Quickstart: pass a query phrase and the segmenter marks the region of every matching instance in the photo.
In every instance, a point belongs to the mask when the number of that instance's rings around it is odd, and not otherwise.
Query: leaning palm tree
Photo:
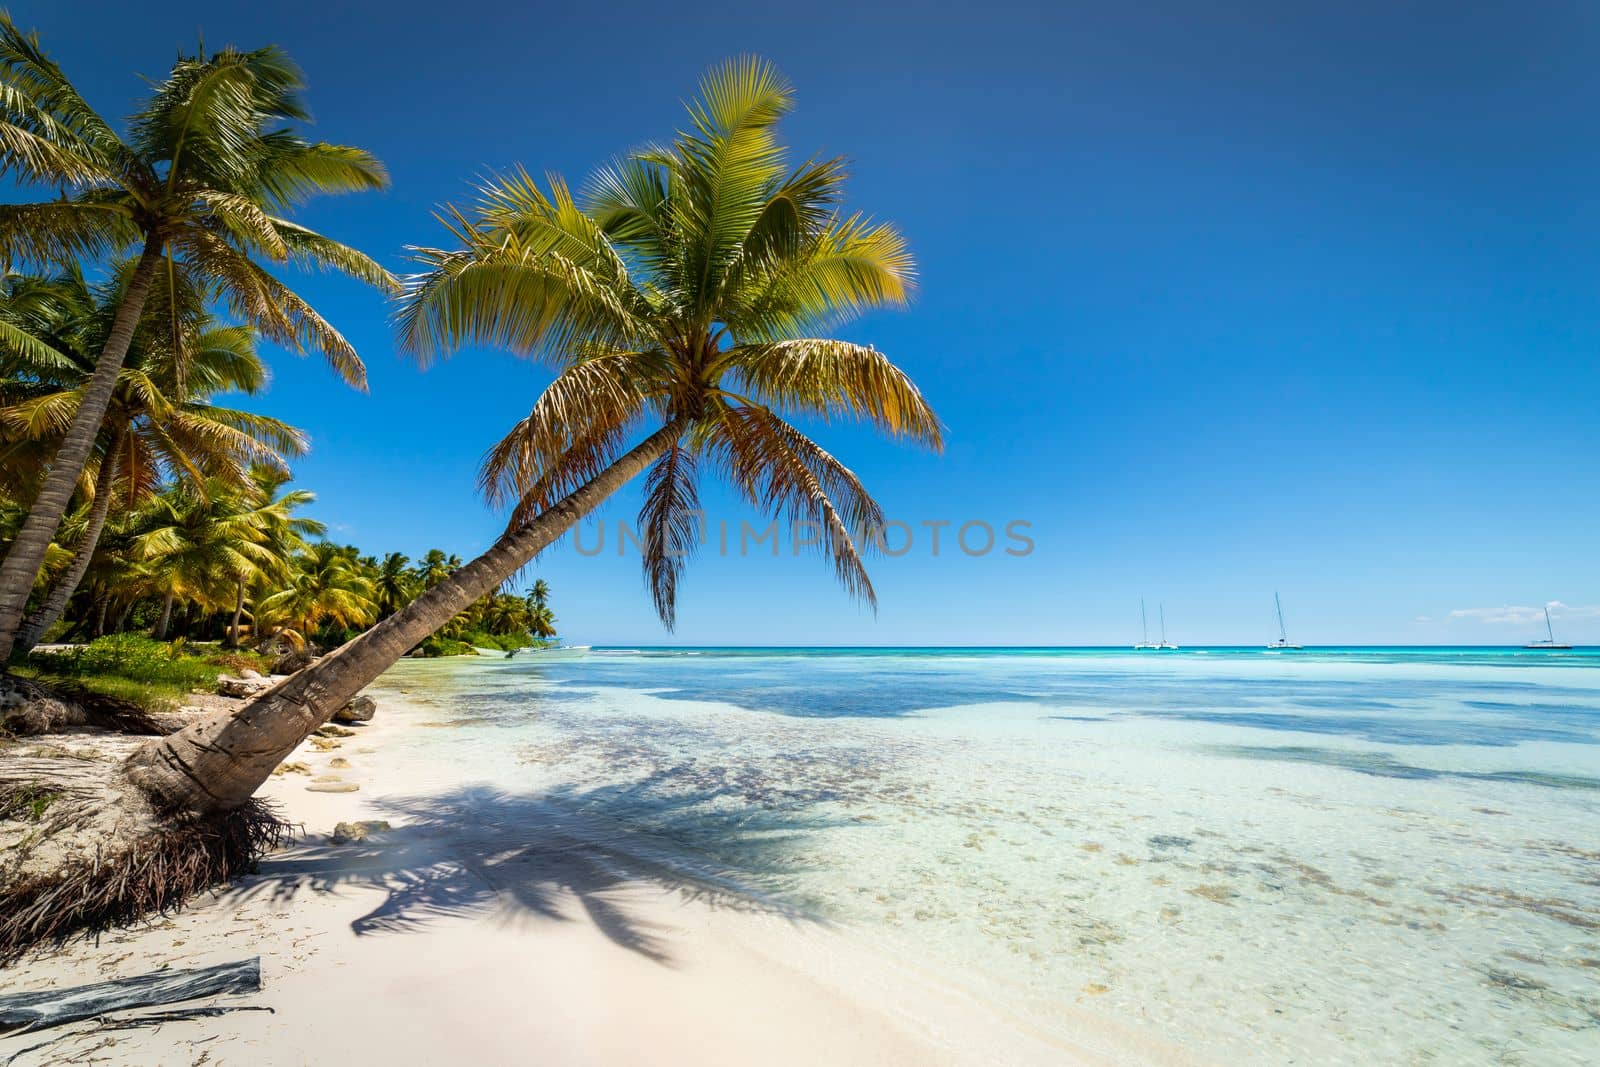
[[[151,289],[161,310],[149,309],[136,333],[103,418],[97,466],[86,527],[73,545],[73,564],[53,582],[41,606],[25,620],[15,646],[26,653],[56,621],[87,571],[118,489],[132,503],[149,496],[165,475],[199,484],[208,476],[245,487],[255,466],[268,466],[287,474],[287,459],[306,452],[306,435],[278,419],[211,404],[210,395],[223,392],[257,393],[269,379],[250,327],[220,325],[205,311],[206,289],[184,269],[162,274]],[[7,386],[0,412],[0,441],[56,441],[66,431],[96,368],[95,356],[122,300],[133,266],[124,260],[104,285],[90,286],[76,270],[55,283],[71,294],[72,320],[51,331],[56,346],[49,361],[0,349],[0,366],[6,370]]]
[[[0,260],[66,264],[137,246],[136,262],[86,388],[25,522],[0,566],[0,666],[7,662],[40,565],[94,447],[102,419],[157,274],[183,264],[218,283],[230,308],[268,337],[295,351],[316,347],[350,384],[364,388],[365,371],[353,347],[307,303],[262,266],[260,260],[333,268],[390,290],[396,281],[374,260],[280,216],[316,194],[384,188],[388,181],[380,164],[363,150],[304,140],[288,125],[308,118],[299,97],[305,79],[277,48],[181,56],[133,118],[124,138],[96,113],[30,34],[24,34],[0,11],[0,173],[62,194],[44,202],[0,205]]]
[[[702,468],[721,476],[757,508],[814,524],[845,588],[870,603],[874,594],[859,554],[881,531],[882,512],[853,473],[788,420],[789,415],[857,418],[895,436],[938,447],[939,423],[908,377],[872,347],[812,335],[870,308],[903,304],[912,281],[912,260],[896,230],[842,209],[844,165],[833,158],[790,167],[774,127],[791,106],[791,89],[769,65],[753,58],[716,67],[704,80],[686,129],[669,146],[646,149],[601,172],[581,202],[557,179],[544,191],[521,172],[485,188],[477,206],[445,216],[458,248],[417,252],[426,269],[409,284],[399,321],[403,344],[424,360],[467,343],[493,343],[550,364],[557,374],[528,414],[487,456],[480,480],[491,501],[513,504],[508,528],[492,547],[371,630],[229,716],[149,743],[130,759],[129,773],[158,801],[175,809],[212,813],[244,803],[287,753],[393,662],[484,594],[497,588],[629,480],[646,473],[641,521],[646,579],[665,625],[672,626],[680,570],[695,541],[696,476]]]

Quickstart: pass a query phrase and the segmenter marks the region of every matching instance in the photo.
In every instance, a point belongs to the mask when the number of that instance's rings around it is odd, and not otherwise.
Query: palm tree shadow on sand
[[[673,964],[661,925],[644,917],[628,897],[662,888],[714,907],[777,914],[797,923],[820,921],[788,898],[783,886],[795,866],[795,844],[806,831],[825,824],[815,818],[765,809],[745,810],[708,822],[704,805],[716,797],[708,793],[661,794],[646,783],[521,795],[474,786],[439,795],[385,800],[380,807],[402,824],[358,844],[302,843],[263,861],[259,872],[222,892],[225,903],[265,898],[284,903],[304,892],[329,893],[365,888],[383,890],[386,899],[350,925],[358,936],[415,932],[449,917],[479,916],[510,924],[575,921],[572,903],[611,941],[661,964]]]

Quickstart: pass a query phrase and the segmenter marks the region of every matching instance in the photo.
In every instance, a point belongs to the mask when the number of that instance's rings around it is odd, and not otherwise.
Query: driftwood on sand
[[[157,736],[173,732],[187,723],[181,716],[149,711],[130,701],[82,690],[59,691],[20,677],[0,675],[0,732],[14,737],[37,736],[82,727],[98,728],[131,735]]]
[[[0,995],[0,1032],[23,1032],[56,1026],[116,1011],[169,1004],[218,994],[256,992],[261,988],[259,956],[245,960],[197,969],[159,971],[135,977],[62,989]]]

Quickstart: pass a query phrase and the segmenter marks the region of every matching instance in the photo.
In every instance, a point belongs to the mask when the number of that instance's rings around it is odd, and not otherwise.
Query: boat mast
[[[1547,634],[1551,645],[1555,644],[1548,606],[1544,608],[1547,624]]]
[[[1286,644],[1287,642],[1286,628],[1284,622],[1281,606],[1281,600],[1277,591],[1275,591],[1275,602],[1278,620],[1280,625],[1280,640]]]
[[[1159,607],[1161,643],[1164,647],[1167,643],[1164,621],[1164,602]]]

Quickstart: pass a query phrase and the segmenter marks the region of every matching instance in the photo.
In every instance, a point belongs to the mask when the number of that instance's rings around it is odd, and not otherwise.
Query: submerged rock
[[[332,844],[344,844],[364,841],[373,835],[391,830],[391,823],[381,820],[368,820],[352,822],[341,822],[336,825],[331,836]]]
[[[336,722],[352,723],[370,721],[375,716],[376,704],[372,698],[364,695],[359,695],[353,698],[333,715],[332,720]]]

